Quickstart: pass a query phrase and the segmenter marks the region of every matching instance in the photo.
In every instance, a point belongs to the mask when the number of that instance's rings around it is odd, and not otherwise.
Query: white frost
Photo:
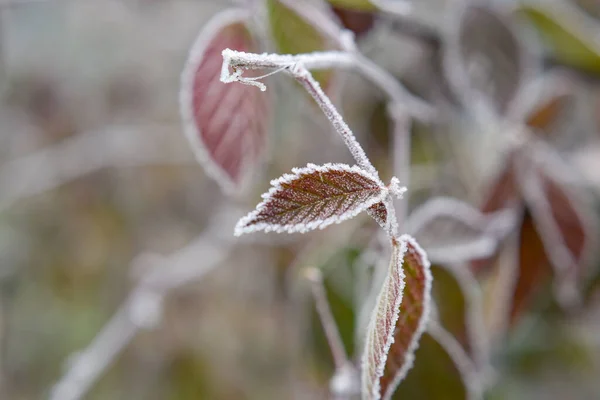
[[[344,164],[336,164],[328,163],[321,166],[309,163],[305,168],[293,168],[291,174],[285,174],[279,178],[270,182],[272,186],[268,192],[262,195],[263,201],[257,205],[256,209],[238,221],[234,232],[236,236],[257,231],[271,232],[304,233],[316,229],[322,229],[332,224],[341,222],[354,217],[371,206],[385,199],[389,195],[389,190],[385,187],[379,184],[379,179],[370,174],[357,166],[351,166]],[[263,222],[248,226],[270,202],[274,194],[282,190],[282,184],[290,183],[298,179],[304,175],[312,174],[316,172],[327,172],[332,170],[356,174],[358,174],[369,180],[375,185],[379,185],[380,193],[359,204],[340,215],[333,215],[324,219],[316,219],[307,223],[291,224],[282,225]]]

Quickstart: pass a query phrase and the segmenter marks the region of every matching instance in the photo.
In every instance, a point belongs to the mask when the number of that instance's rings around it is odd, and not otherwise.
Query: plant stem
[[[233,68],[252,69],[278,69],[289,68],[296,64],[300,63],[308,70],[329,69],[333,68],[353,70],[382,90],[393,104],[402,104],[408,114],[420,120],[429,121],[435,117],[435,110],[431,105],[409,93],[394,77],[370,60],[359,54],[342,51],[317,52],[297,55],[257,54],[239,52],[227,49],[223,52],[224,62],[224,68],[227,64]],[[235,82],[236,77],[223,70],[230,78],[223,82]]]
[[[378,173],[368,158],[362,147],[356,139],[353,133],[345,122],[340,114],[330,100],[328,96],[324,93],[319,84],[312,76],[308,70],[301,64],[297,64],[292,70],[292,74],[315,100],[327,118],[341,137],[359,166],[376,177],[378,177]]]
[[[323,278],[320,270],[312,267],[305,270],[305,275],[311,286],[311,290],[315,301],[315,305],[327,338],[333,357],[335,366],[338,371],[342,370],[349,362],[341,336],[329,305],[323,283]]]

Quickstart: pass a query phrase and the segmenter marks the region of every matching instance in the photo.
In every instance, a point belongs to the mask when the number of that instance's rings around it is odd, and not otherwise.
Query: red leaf
[[[511,153],[506,158],[503,167],[495,177],[486,193],[487,193],[483,200],[480,210],[484,213],[492,213],[507,208],[516,208],[521,202],[519,189],[515,175],[515,169],[514,162],[515,154]],[[477,260],[471,262],[471,269],[476,274],[481,272],[493,263],[493,257]]]
[[[219,81],[222,62],[222,50],[226,48],[249,52],[258,52],[258,47],[246,26],[247,15],[244,11],[228,10],[217,15],[204,27],[192,48],[181,78],[180,106],[186,135],[198,160],[205,168],[208,174],[220,184],[223,189],[230,192],[240,188],[249,174],[253,171],[265,151],[268,116],[268,98],[255,88],[245,85],[226,85]]]
[[[538,132],[542,132],[551,126],[559,117],[561,113],[569,102],[571,96],[562,92],[561,94],[551,97],[547,99],[536,107],[526,118],[526,125]]]
[[[568,184],[570,176],[567,165],[563,164],[550,150],[540,145],[531,154],[531,172],[529,181],[526,174],[521,185],[546,252],[547,257],[555,271],[557,300],[565,306],[571,306],[578,299],[581,280],[590,264],[590,257],[594,248],[596,233],[596,223],[595,217],[584,197]]]
[[[380,292],[369,324],[363,360],[363,379],[362,390],[364,399],[389,399],[412,366],[414,354],[429,317],[431,284],[431,274],[427,257],[413,238],[408,235],[403,235],[398,242],[394,241],[391,261],[388,274]]]
[[[353,217],[384,199],[389,194],[389,189],[383,186],[378,179],[356,166],[352,167],[342,164],[326,164],[322,166],[309,164],[304,168],[294,168],[291,174],[287,174],[276,180],[271,181],[272,187],[268,193],[263,194],[264,201],[251,213],[239,221],[235,231],[236,235],[262,230],[266,232],[272,231],[293,233],[294,232],[304,232],[318,228],[322,229],[330,224],[337,223]]]
[[[375,24],[376,18],[372,12],[356,10],[340,7],[332,6],[332,10],[338,17],[345,28],[350,30],[359,38],[370,31]]]
[[[387,223],[388,215],[387,208],[383,202],[380,202],[375,204],[367,209],[367,213],[381,226],[385,228]]]
[[[515,284],[511,302],[509,324],[513,326],[530,305],[533,298],[540,288],[547,284],[552,272],[543,244],[532,217],[530,213],[526,212],[523,219],[520,230],[518,257],[518,266],[517,273],[515,277]]]

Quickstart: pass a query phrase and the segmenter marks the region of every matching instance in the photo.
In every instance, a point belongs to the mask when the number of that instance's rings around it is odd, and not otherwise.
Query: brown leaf
[[[540,288],[547,284],[552,274],[552,270],[545,251],[543,243],[535,226],[535,223],[530,213],[526,212],[523,218],[520,230],[518,257],[518,266],[515,284],[511,301],[509,322],[512,327],[515,324],[531,304],[532,299]]]
[[[368,208],[367,212],[381,227],[385,227],[387,223],[387,219],[388,215],[387,208],[383,202],[379,202]]]
[[[527,117],[525,122],[529,127],[534,129],[537,132],[542,132],[551,126],[560,116],[561,112],[567,105],[571,96],[563,93],[558,95],[550,97],[537,106]]]
[[[332,6],[332,11],[336,14],[343,26],[351,31],[359,38],[369,32],[375,24],[376,18],[373,12],[358,10],[335,6]]]
[[[567,165],[563,164],[551,150],[540,145],[531,152],[531,172],[529,181],[524,179],[521,185],[546,252],[547,257],[555,272],[557,300],[565,307],[573,306],[579,299],[579,291],[582,278],[586,275],[595,242],[596,232],[596,218],[585,199],[574,187],[568,184],[569,174]]]
[[[388,274],[381,290],[367,330],[367,336],[363,360],[363,379],[362,390],[364,399],[389,399],[412,366],[414,354],[429,317],[431,282],[431,274],[427,257],[413,238],[404,234],[399,240],[393,242],[392,257]]]
[[[259,50],[255,41],[245,24],[247,17],[246,12],[237,10],[227,10],[215,16],[202,30],[192,48],[181,78],[180,106],[186,135],[198,160],[205,168],[208,174],[220,184],[228,192],[239,189],[260,160],[265,150],[268,119],[268,97],[255,88],[245,85],[226,85],[220,82],[220,76],[222,61],[221,51],[226,48],[254,53]]]
[[[506,208],[511,208],[516,209],[522,201],[520,197],[519,189],[515,175],[514,157],[515,153],[510,153],[504,161],[504,166],[492,181],[481,204],[480,209],[483,213],[493,213]],[[479,274],[489,267],[493,261],[493,257],[476,260],[471,263],[471,268],[474,273]]]
[[[483,213],[490,213],[498,211],[505,208],[509,208],[519,202],[519,190],[515,176],[514,159],[515,155],[512,153],[506,156],[503,166],[491,183],[481,204],[480,209]]]
[[[322,166],[309,164],[304,168],[294,168],[291,174],[286,174],[276,180],[271,181],[272,187],[268,193],[263,194],[263,202],[251,213],[239,221],[235,230],[236,235],[257,231],[296,232],[304,232],[344,221],[380,202],[388,195],[389,191],[378,179],[356,166],[352,167],[342,164],[326,164]]]

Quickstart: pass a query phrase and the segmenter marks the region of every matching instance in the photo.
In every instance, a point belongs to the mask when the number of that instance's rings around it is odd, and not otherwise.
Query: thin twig
[[[112,126],[104,129],[80,134],[34,153],[5,163],[0,168],[0,211],[24,199],[58,187],[68,182],[103,168],[153,165],[194,163],[193,156],[182,146],[172,146],[172,129],[166,127],[158,129],[152,126]]]
[[[52,389],[49,400],[76,400],[81,399],[114,361],[118,355],[133,339],[140,330],[154,328],[161,319],[163,300],[170,290],[175,289],[186,283],[199,279],[223,262],[233,244],[233,240],[222,240],[217,233],[223,230],[223,226],[233,226],[237,211],[229,208],[217,216],[210,226],[198,239],[167,257],[142,255],[132,262],[133,268],[142,260],[152,259],[156,264],[151,266],[150,271],[144,276],[112,317],[87,348],[72,356],[68,371]]]
[[[427,333],[439,344],[443,347],[453,361],[460,373],[467,392],[467,399],[472,400],[481,399],[482,393],[482,383],[473,363],[462,347],[452,335],[446,330],[435,320],[431,319],[428,324],[427,329]]]
[[[315,301],[315,305],[325,332],[333,357],[336,370],[342,370],[349,362],[345,348],[335,320],[331,311],[323,283],[323,278],[320,270],[313,267],[305,268],[304,275],[311,285],[311,290]]]

